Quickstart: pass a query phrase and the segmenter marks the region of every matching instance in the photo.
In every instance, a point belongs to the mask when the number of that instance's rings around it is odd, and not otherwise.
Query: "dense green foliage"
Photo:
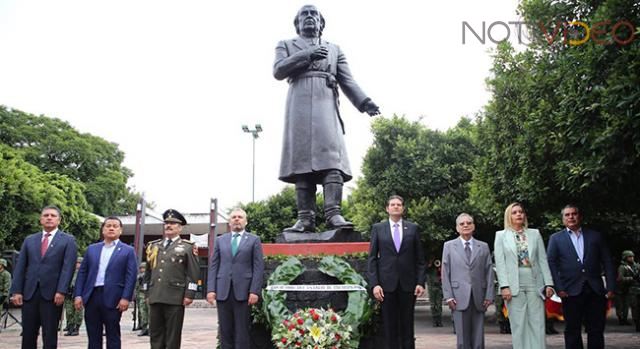
[[[486,214],[498,221],[504,207],[513,200],[523,201],[529,207],[529,216],[535,226],[544,228],[547,234],[560,227],[559,209],[567,202],[575,202],[581,206],[589,223],[607,232],[618,241],[637,241],[640,222],[637,209],[640,205],[640,89],[640,40],[637,36],[630,44],[622,45],[614,42],[609,34],[603,35],[609,42],[604,44],[590,40],[581,45],[571,45],[560,40],[552,41],[540,31],[527,51],[517,53],[507,44],[500,45],[495,54],[492,77],[487,81],[494,97],[478,122],[479,137],[486,151],[474,173],[473,197]],[[636,1],[627,0],[591,1],[565,1],[527,0],[522,3],[521,10],[527,23],[543,23],[550,27],[557,21],[579,20],[592,24],[608,20],[613,24],[623,19],[640,25],[640,7]],[[621,26],[617,33],[619,37],[629,37],[631,33]]]
[[[426,250],[438,256],[443,242],[455,233],[455,217],[458,213],[469,210],[468,196],[474,162],[480,151],[474,144],[474,126],[468,119],[462,119],[457,126],[446,132],[430,130],[418,122],[411,123],[404,118],[395,116],[391,119],[379,118],[372,123],[374,142],[366,154],[363,166],[363,176],[349,199],[353,220],[359,230],[368,231],[373,223],[386,219],[387,215],[384,209],[388,197],[393,194],[401,195],[405,200],[406,214],[409,219],[420,225],[422,230],[429,233],[423,235]]]
[[[21,154],[24,159],[44,172],[65,175],[69,178],[84,184],[83,192],[86,197],[91,212],[102,216],[133,213],[139,196],[127,187],[127,181],[132,175],[131,171],[122,165],[124,154],[115,144],[93,135],[80,133],[67,123],[59,119],[37,116],[0,106],[0,142],[14,149]]]
[[[73,234],[77,239],[81,249],[99,238],[99,224],[97,216],[133,213],[139,196],[125,185],[132,173],[122,165],[124,155],[116,145],[93,135],[80,133],[64,121],[30,114],[0,106],[0,213],[0,249],[19,249],[25,236],[39,230],[39,214],[42,207],[52,204],[58,206],[62,211],[61,228]]]
[[[88,204],[83,193],[84,185],[61,174],[50,172],[44,172],[24,160],[20,153],[0,143],[0,213],[0,250],[9,249],[19,249],[24,238],[29,234],[40,230],[39,217],[41,208],[50,204],[55,204],[62,210],[61,228],[73,234],[76,238],[81,248],[98,238],[99,223],[97,218],[90,213]]]

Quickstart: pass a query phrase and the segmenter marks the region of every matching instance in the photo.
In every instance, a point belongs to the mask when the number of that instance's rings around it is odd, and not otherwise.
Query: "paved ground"
[[[215,309],[207,308],[189,307],[186,313],[182,344],[183,348],[215,348],[217,318]],[[432,328],[430,310],[427,305],[421,304],[416,307],[416,349],[438,349],[455,348],[455,336],[452,332],[449,312],[445,312],[444,317],[445,328]],[[640,348],[640,333],[634,332],[632,326],[618,326],[614,315],[609,317],[605,335],[608,348],[623,349]],[[511,336],[499,334],[499,330],[493,319],[493,312],[491,308],[487,317],[486,338],[486,347],[493,349],[504,349],[511,348]],[[136,332],[131,331],[132,325],[131,312],[129,311],[123,318],[121,323],[124,349],[136,349],[149,348],[148,337],[138,337]],[[18,348],[20,344],[20,328],[17,324],[3,330],[0,334],[0,348]],[[82,327],[79,336],[71,337],[59,336],[59,347],[65,349],[84,349],[87,345],[86,333]],[[554,349],[564,348],[563,336],[560,334],[547,336],[547,348]],[[556,324],[556,329],[562,332],[562,324]],[[19,311],[13,310],[14,314],[19,318]]]

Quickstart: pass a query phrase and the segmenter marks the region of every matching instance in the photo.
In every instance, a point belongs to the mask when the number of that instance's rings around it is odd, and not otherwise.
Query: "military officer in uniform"
[[[73,295],[76,282],[77,274],[83,260],[83,257],[78,257],[76,262],[76,266],[68,292],[65,296],[64,306],[65,310],[66,323],[65,332],[66,330],[65,336],[75,336],[79,335],[79,329],[82,324],[84,311],[82,309],[78,310],[74,307],[74,299]]]
[[[172,209],[163,212],[164,228],[164,238],[150,242],[146,248],[147,260],[147,268],[145,274],[145,282],[147,286],[147,299],[149,307],[149,329],[151,349],[165,349],[180,348],[185,306],[190,305],[196,293],[199,276],[199,266],[196,257],[193,253],[193,242],[179,238],[183,228],[187,223],[183,215]]]
[[[427,265],[426,272],[426,277],[430,304],[432,315],[432,327],[442,327],[442,307],[443,299],[441,275],[441,261],[437,259],[432,258]]]
[[[138,336],[149,336],[148,325],[149,310],[146,297],[147,297],[146,292],[144,281],[144,275],[146,270],[147,262],[142,262],[139,266],[139,271],[137,279],[135,294],[136,298],[136,316],[138,323],[137,329],[141,330]]]

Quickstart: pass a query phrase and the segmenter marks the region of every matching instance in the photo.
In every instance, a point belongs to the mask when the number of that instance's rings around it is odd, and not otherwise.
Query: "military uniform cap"
[[[4,266],[6,269],[7,265],[7,261],[5,259],[1,259],[0,257],[0,265]]]
[[[167,209],[163,214],[163,219],[165,223],[171,222],[175,223],[179,223],[182,225],[187,225],[187,221],[186,220],[182,214],[176,210],[172,209]]]
[[[81,263],[83,261],[83,257],[77,257],[77,263]]]
[[[141,262],[139,266],[139,267],[143,267],[146,268],[147,267],[147,263],[145,262]]]
[[[622,252],[622,258],[625,259],[628,257],[635,257],[634,253],[633,252],[629,250],[626,250]]]

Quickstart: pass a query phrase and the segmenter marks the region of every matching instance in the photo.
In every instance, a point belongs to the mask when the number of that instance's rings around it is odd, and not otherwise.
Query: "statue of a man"
[[[324,191],[324,211],[329,229],[354,227],[341,214],[341,206],[343,183],[350,180],[352,176],[344,142],[344,125],[339,113],[338,86],[360,112],[366,112],[371,116],[379,114],[379,108],[361,89],[352,77],[345,57],[339,47],[322,39],[322,32],[325,26],[324,18],[314,5],[305,5],[298,12],[294,20],[294,24],[298,37],[288,40],[280,41],[277,46],[273,73],[276,79],[281,80],[286,79],[290,85],[286,105],[283,145],[279,179],[285,182],[295,183],[298,214],[298,219],[294,226],[284,230],[290,232],[315,232],[315,196],[317,184],[322,184]]]

